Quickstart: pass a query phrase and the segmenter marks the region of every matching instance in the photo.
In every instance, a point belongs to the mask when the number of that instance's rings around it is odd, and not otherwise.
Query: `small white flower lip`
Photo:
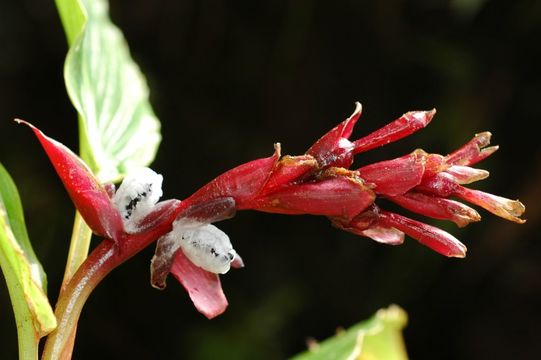
[[[237,256],[228,236],[222,231],[212,224],[206,224],[196,227],[180,228],[177,241],[180,241],[180,246],[184,254],[196,265],[210,272],[218,274],[225,274],[230,270],[231,264]]]
[[[147,215],[151,212],[159,200],[163,193],[162,188],[163,176],[155,172],[149,168],[137,168],[132,171],[126,176],[113,197],[113,202],[119,211],[123,219],[125,228],[128,233],[134,233],[139,230],[137,224]]]

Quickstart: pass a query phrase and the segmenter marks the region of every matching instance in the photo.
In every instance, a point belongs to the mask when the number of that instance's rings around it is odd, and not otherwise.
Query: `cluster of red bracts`
[[[404,233],[443,255],[455,257],[465,257],[466,247],[451,235],[435,227],[379,208],[374,202],[378,197],[388,199],[411,211],[434,218],[453,221],[459,226],[464,226],[471,222],[480,220],[480,215],[473,209],[448,197],[457,197],[482,207],[499,216],[520,223],[524,222],[519,217],[524,211],[524,206],[518,202],[461,186],[487,177],[489,172],[469,167],[494,153],[497,146],[488,147],[491,133],[485,132],[477,135],[461,148],[447,156],[432,154],[419,150],[393,160],[379,162],[350,171],[354,155],[400,139],[426,126],[435,114],[435,110],[409,112],[382,128],[354,142],[348,140],[361,113],[361,107],[358,102],[355,112],[348,118],[317,141],[303,156],[280,156],[280,148],[277,144],[275,154],[268,158],[255,160],[228,171],[203,187],[185,201],[189,203],[202,203],[221,198],[232,197],[238,210],[248,209],[285,214],[307,214],[327,216],[335,226],[353,233],[371,238],[379,242],[396,245],[404,241]]]
[[[401,244],[406,234],[443,255],[455,257],[465,257],[466,247],[451,235],[435,227],[379,208],[375,203],[377,198],[385,198],[411,211],[437,219],[450,220],[462,227],[481,218],[474,209],[450,198],[455,197],[480,206],[501,217],[521,224],[524,206],[518,202],[461,186],[488,177],[488,172],[470,167],[493,153],[498,147],[489,147],[490,133],[480,133],[458,150],[446,156],[431,154],[418,150],[401,157],[351,170],[354,155],[398,140],[426,126],[435,114],[435,110],[409,112],[382,128],[352,143],[349,138],[361,113],[361,107],[358,102],[355,112],[348,118],[317,141],[303,156],[281,156],[279,144],[275,145],[275,152],[271,157],[259,159],[243,164],[217,177],[184,201],[171,200],[158,203],[155,208],[141,223],[137,232],[128,233],[124,228],[121,216],[111,201],[113,191],[99,184],[82,160],[61,144],[47,137],[32,127],[46,151],[75,205],[93,232],[115,242],[120,253],[128,254],[127,258],[171,231],[174,220],[189,218],[205,224],[233,216],[236,210],[255,210],[274,213],[322,215],[328,217],[335,227],[388,244]],[[179,249],[172,258],[165,261],[166,267],[152,273],[152,284],[163,288],[167,274],[171,272],[188,291],[197,309],[210,318],[222,313],[227,305],[217,275],[196,267]],[[157,256],[165,250],[158,247]]]

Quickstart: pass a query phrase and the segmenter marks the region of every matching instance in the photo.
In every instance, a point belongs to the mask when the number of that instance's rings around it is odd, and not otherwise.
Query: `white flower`
[[[130,233],[134,233],[138,231],[138,223],[148,215],[163,194],[162,189],[163,176],[148,168],[140,168],[131,172],[126,176],[113,197],[113,202],[119,211],[123,219],[126,232]]]
[[[183,218],[174,221],[172,231],[167,234],[158,240],[158,248],[161,250],[155,254],[152,267],[157,269],[164,264],[170,264],[176,253],[180,249],[189,260],[197,266],[207,271],[218,274],[226,274],[230,269],[231,263],[236,260],[241,261],[233,247],[228,236],[214,225]]]

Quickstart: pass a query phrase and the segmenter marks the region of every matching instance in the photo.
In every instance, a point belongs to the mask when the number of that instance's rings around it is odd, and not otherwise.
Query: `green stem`
[[[85,260],[87,258],[92,234],[91,230],[84,221],[79,212],[76,211],[69,251],[62,286],[62,291],[80,266]]]

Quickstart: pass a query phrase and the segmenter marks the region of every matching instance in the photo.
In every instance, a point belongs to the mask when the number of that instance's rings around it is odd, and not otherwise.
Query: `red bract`
[[[61,144],[49,138],[27,122],[42,144],[74,203],[89,226],[96,234],[114,241],[115,256],[111,256],[103,263],[114,267],[154,241],[158,241],[151,268],[151,281],[153,286],[163,289],[168,274],[172,273],[187,290],[197,309],[210,318],[222,313],[227,305],[218,275],[200,268],[186,247],[182,250],[177,240],[178,235],[196,237],[205,232],[209,236],[216,236],[230,244],[226,235],[209,223],[233,217],[237,210],[250,210],[286,214],[309,214],[326,216],[336,227],[383,243],[395,245],[403,243],[405,234],[443,255],[454,257],[465,257],[466,247],[450,234],[433,226],[381,209],[376,203],[379,198],[385,198],[409,210],[432,218],[450,220],[462,227],[481,218],[475,209],[450,198],[454,197],[478,205],[499,216],[518,223],[524,222],[520,217],[526,209],[518,202],[462,186],[487,177],[489,172],[470,167],[493,153],[498,147],[489,147],[490,133],[481,133],[456,151],[446,156],[416,150],[408,155],[350,170],[355,155],[400,139],[426,126],[435,114],[435,110],[408,112],[384,127],[356,141],[348,140],[362,111],[358,102],[353,114],[318,140],[303,156],[281,156],[278,143],[272,156],[251,161],[226,172],[213,180],[182,202],[175,200],[160,202],[143,218],[138,220],[134,230],[127,231],[119,211],[112,202],[113,191],[109,191],[97,181],[83,161]],[[228,256],[231,261],[235,255],[233,249],[224,245],[220,256]],[[231,262],[232,267],[242,267],[242,260],[238,257]],[[122,210],[130,214],[131,202]],[[218,257],[217,249],[211,248],[211,253]],[[104,254],[110,254],[104,249],[98,249]],[[90,259],[100,259],[99,254]],[[85,269],[94,269],[89,264]]]
[[[222,290],[220,280],[218,275],[200,269],[195,265],[179,250],[170,269],[170,271],[174,276],[186,289],[195,306],[199,311],[210,319],[220,314],[224,311],[228,304],[227,300]]]
[[[120,238],[124,230],[122,220],[118,212],[113,205],[109,195],[103,186],[101,186],[87,165],[76,155],[72,151],[62,144],[46,136],[38,129],[31,124],[22,120],[15,120],[19,123],[22,123],[30,127],[42,145],[75,205],[93,232],[100,236],[116,240]]]
[[[449,197],[456,197],[478,205],[499,216],[518,223],[524,222],[520,217],[524,211],[524,206],[518,202],[461,186],[487,177],[489,172],[469,167],[492,154],[498,147],[489,147],[490,133],[481,133],[458,150],[446,156],[430,154],[420,150],[393,160],[379,162],[354,170],[350,170],[354,155],[398,140],[426,126],[435,114],[435,110],[408,112],[384,127],[356,141],[348,140],[361,113],[361,107],[358,102],[353,114],[318,140],[304,155],[279,157],[279,144],[273,157],[253,161],[223,174],[199,190],[185,201],[189,204],[203,202],[229,196],[236,202],[236,209],[246,209],[285,214],[307,214],[327,216],[335,226],[359,235],[365,236],[386,244],[401,244],[405,233],[443,255],[455,257],[465,257],[466,247],[451,235],[433,226],[382,210],[373,203],[377,197],[386,198],[411,211],[434,218],[453,221],[459,226],[464,226],[471,222],[480,220],[480,215],[473,209]],[[238,184],[250,184],[243,187]]]

